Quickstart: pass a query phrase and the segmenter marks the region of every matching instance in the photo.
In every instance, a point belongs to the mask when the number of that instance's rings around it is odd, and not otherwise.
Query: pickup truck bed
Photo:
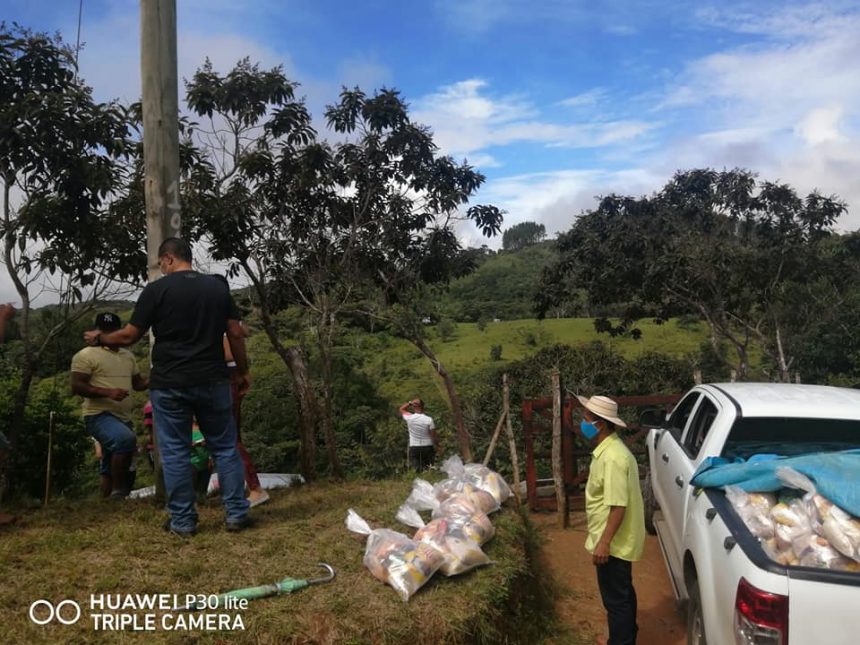
[[[759,412],[768,423],[779,418],[805,421],[818,410],[827,410],[839,423],[843,420],[857,423],[857,445],[860,445],[860,391],[824,387],[765,384],[724,384],[697,386],[681,400],[662,428],[652,430],[647,440],[654,505],[653,521],[677,598],[688,601],[688,642],[724,645],[739,643],[810,645],[854,645],[860,642],[860,573],[779,564],[770,559],[721,490],[695,488],[688,483],[699,464],[709,456],[720,456],[733,427],[750,427],[751,416]],[[810,406],[810,397],[818,405]]]

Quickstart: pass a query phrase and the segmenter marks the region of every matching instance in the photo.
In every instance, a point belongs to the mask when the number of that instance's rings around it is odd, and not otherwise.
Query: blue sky
[[[178,0],[179,74],[188,78],[207,55],[221,72],[246,55],[268,67],[282,63],[289,77],[298,82],[315,116],[336,97],[341,85],[358,85],[369,91],[382,86],[399,88],[412,106],[413,117],[431,127],[442,150],[476,165],[488,178],[475,201],[495,203],[508,211],[506,225],[528,220],[544,222],[550,234],[569,228],[579,213],[595,205],[595,196],[611,192],[638,195],[660,188],[678,168],[746,166],[765,179],[787,181],[800,190],[838,194],[850,204],[839,228],[853,231],[860,223],[860,2],[683,1],[449,0],[405,1],[379,0]],[[83,0],[81,71],[101,99],[135,100],[139,93],[138,3],[131,0]],[[75,41],[78,0],[0,0],[2,18],[39,30],[60,31],[68,41]],[[459,232],[468,244],[488,243],[467,226]]]

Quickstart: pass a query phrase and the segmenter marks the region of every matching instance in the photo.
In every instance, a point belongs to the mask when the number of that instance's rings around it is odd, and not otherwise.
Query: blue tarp
[[[860,516],[860,449],[837,452],[808,454],[802,456],[749,461],[741,463],[733,463],[718,457],[707,458],[698,468],[691,481],[691,485],[706,488],[722,488],[729,485],[736,485],[748,492],[767,492],[780,490],[785,487],[775,474],[778,467],[790,467],[810,478],[815,483],[818,493],[853,515]]]

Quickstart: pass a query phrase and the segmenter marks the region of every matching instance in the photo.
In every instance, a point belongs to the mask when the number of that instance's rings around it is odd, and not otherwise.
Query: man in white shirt
[[[425,470],[433,463],[438,445],[438,437],[433,419],[424,412],[424,402],[420,399],[414,399],[403,404],[399,410],[406,423],[409,437],[408,459],[410,467],[419,472]]]

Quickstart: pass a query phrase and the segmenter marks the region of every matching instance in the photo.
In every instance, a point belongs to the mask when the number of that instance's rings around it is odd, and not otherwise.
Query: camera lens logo
[[[30,606],[28,614],[31,621],[38,625],[44,625],[50,623],[55,619],[59,622],[65,625],[71,625],[76,623],[81,617],[81,609],[79,604],[73,600],[67,599],[60,602],[55,605],[45,599],[40,599],[33,602]]]

